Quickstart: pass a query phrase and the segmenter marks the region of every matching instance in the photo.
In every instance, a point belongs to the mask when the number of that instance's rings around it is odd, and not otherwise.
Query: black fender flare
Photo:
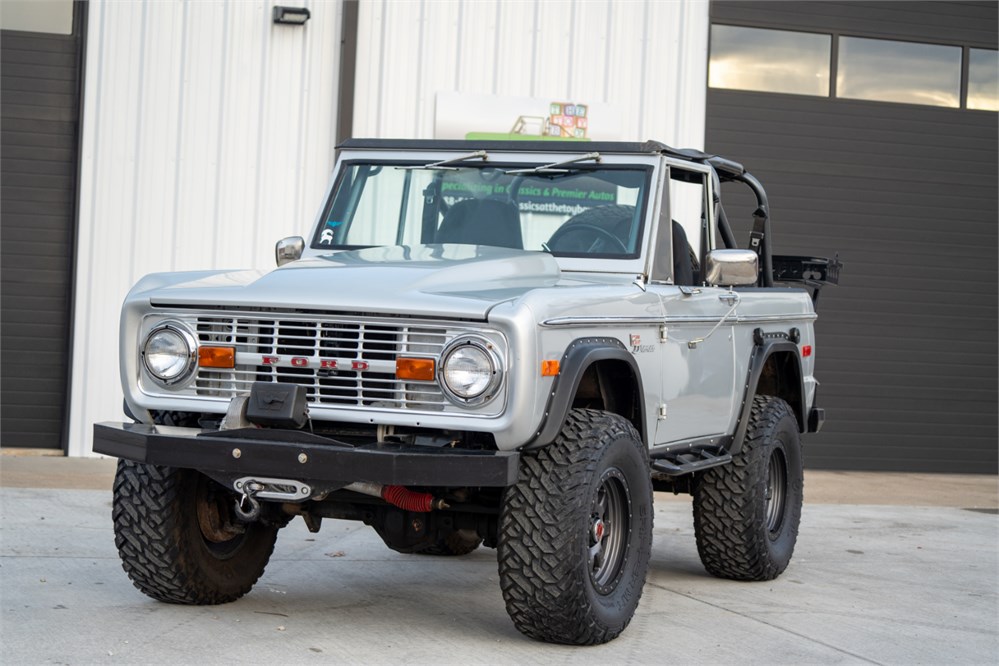
[[[804,383],[797,343],[786,337],[763,338],[754,345],[750,360],[739,420],[729,450],[733,455],[740,452],[748,427],[753,402],[763,370],[769,357],[778,352],[790,352],[795,366],[800,399],[797,404],[790,405],[796,416],[800,433],[806,431],[808,422],[806,416]]]
[[[551,443],[558,434],[572,406],[572,402],[583,376],[588,368],[594,363],[605,360],[623,361],[629,366],[636,379],[638,395],[638,408],[640,425],[638,429],[643,441],[647,443],[644,397],[644,388],[639,367],[634,357],[622,343],[615,338],[603,337],[589,337],[574,340],[567,348],[560,362],[560,370],[552,386],[542,420],[535,433],[535,437],[523,447],[528,450],[541,448]]]

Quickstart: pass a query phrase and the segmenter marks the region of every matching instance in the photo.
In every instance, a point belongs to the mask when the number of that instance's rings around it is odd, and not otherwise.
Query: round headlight
[[[478,404],[491,398],[501,379],[498,357],[490,350],[491,345],[483,340],[466,338],[453,342],[445,352],[441,370],[442,383],[446,393],[461,404]]]
[[[196,344],[192,336],[185,331],[171,325],[164,325],[154,330],[147,336],[142,353],[144,365],[151,375],[162,382],[168,384],[176,383],[186,378],[194,367],[196,355]]]

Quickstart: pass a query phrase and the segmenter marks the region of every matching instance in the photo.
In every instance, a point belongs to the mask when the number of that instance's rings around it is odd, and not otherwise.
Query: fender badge
[[[651,353],[655,351],[655,345],[641,345],[641,336],[638,334],[630,334],[631,350],[633,354],[646,353]]]

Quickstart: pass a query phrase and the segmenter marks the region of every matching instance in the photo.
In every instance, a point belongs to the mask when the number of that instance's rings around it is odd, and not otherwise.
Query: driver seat
[[[691,248],[684,229],[676,220],[672,220],[672,232],[673,280],[676,286],[695,286],[695,267]]]
[[[439,244],[447,243],[491,246],[524,249],[519,210],[514,202],[495,199],[466,199],[455,203],[447,211],[436,234],[435,242]]]

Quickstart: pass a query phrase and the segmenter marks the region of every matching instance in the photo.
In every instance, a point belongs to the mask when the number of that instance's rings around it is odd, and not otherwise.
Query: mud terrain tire
[[[505,491],[500,521],[498,549],[499,575],[506,608],[517,629],[529,637],[548,642],[580,645],[604,643],[618,636],[630,622],[642,593],[649,562],[653,522],[652,494],[647,450],[633,426],[622,417],[601,411],[572,409],[555,441],[544,449],[522,455],[519,482]]]
[[[197,605],[207,605],[231,602],[247,593],[262,574],[275,545],[277,527],[256,522],[244,525],[234,523],[227,512],[233,497],[227,490],[194,470],[155,466],[119,459],[114,485],[113,516],[115,540],[124,569],[135,586],[146,595],[164,602]]]
[[[693,509],[696,541],[700,558],[707,571],[716,577],[750,581],[772,580],[782,573],[791,559],[799,529],[803,491],[802,456],[797,421],[789,405],[780,398],[762,395],[754,397],[747,434],[741,450],[729,464],[707,470],[698,476],[694,493]]]

